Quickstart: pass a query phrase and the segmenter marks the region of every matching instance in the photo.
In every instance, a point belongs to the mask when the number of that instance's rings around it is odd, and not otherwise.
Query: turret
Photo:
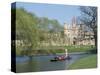
[[[77,17],[73,16],[72,21],[72,27],[76,27],[76,18]]]
[[[67,34],[68,28],[67,29],[67,25],[68,24],[64,23],[64,34]]]

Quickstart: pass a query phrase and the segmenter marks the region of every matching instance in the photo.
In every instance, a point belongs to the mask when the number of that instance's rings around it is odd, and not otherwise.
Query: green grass
[[[88,46],[89,45],[83,46],[85,45],[80,46],[74,45],[76,46],[71,45],[73,46],[53,46],[55,47],[51,46],[53,47],[48,47],[40,48],[37,50],[32,50],[24,51],[26,50],[21,50],[21,48],[17,48],[16,53],[16,55],[25,55],[38,54],[54,54],[61,53],[65,53],[65,49],[68,49],[68,53],[75,52],[90,52],[88,51],[93,50],[94,47]]]
[[[95,47],[92,47],[87,45],[85,46],[68,46],[64,47],[67,48],[69,53],[74,52],[87,52],[93,49]]]
[[[96,47],[89,45],[79,45],[81,46],[77,45],[72,45],[70,46],[56,46],[48,47],[46,48],[45,46],[44,50],[50,50],[57,53],[61,53],[66,52],[63,50],[68,49],[68,51],[69,53],[74,52],[86,52],[94,49]],[[42,48],[41,47],[41,49],[42,49]]]
[[[81,69],[92,68],[96,68],[97,66],[97,55],[95,54],[96,55],[92,55],[81,59],[77,61],[71,65],[70,64],[69,69]]]

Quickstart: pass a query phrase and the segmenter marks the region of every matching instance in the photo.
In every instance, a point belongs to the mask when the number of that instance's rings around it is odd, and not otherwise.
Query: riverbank
[[[22,56],[27,55],[25,56],[32,55],[52,55],[61,54],[59,53],[64,54],[65,53],[65,49],[67,49],[69,54],[70,53],[77,52],[75,53],[80,52],[88,52],[94,49],[96,47],[90,46],[82,46],[84,45],[80,46],[72,45],[74,46],[65,46],[61,47],[63,46],[50,47],[40,48],[33,50],[18,50],[20,49],[16,50],[16,55],[20,56],[18,55]]]
[[[57,53],[55,54],[39,54],[27,55],[21,56],[23,55],[18,55],[15,57],[21,57],[34,56],[54,56],[65,55],[67,53]],[[91,54],[87,52],[71,52],[73,53],[68,53],[70,55],[78,55],[87,54]]]
[[[68,69],[81,69],[92,68],[96,68],[97,66],[97,56],[98,55],[94,54],[93,55],[86,57],[83,58],[70,65]]]
[[[65,46],[65,48],[67,48],[69,53],[76,52],[87,52],[94,49],[95,47],[96,46],[86,45],[74,45],[72,46]]]

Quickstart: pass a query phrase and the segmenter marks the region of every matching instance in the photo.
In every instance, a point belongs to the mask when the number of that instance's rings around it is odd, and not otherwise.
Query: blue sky
[[[50,4],[36,3],[31,3],[17,2],[16,7],[19,8],[23,8],[29,12],[34,13],[39,17],[48,17],[50,19],[57,19],[60,23],[61,24],[63,25],[64,23],[65,22],[69,24],[71,23],[71,20],[73,16],[80,16],[79,6],[64,5],[58,4]]]

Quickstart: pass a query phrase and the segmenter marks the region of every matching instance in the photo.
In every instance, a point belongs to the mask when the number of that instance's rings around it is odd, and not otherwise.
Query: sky
[[[23,8],[29,12],[34,13],[39,17],[48,17],[50,19],[54,19],[58,20],[61,25],[65,24],[63,23],[71,24],[72,17],[74,16],[78,17],[76,16],[80,16],[80,13],[79,6],[67,5],[55,4],[51,4],[37,3],[29,3],[21,2],[17,2],[16,5],[17,8]]]

